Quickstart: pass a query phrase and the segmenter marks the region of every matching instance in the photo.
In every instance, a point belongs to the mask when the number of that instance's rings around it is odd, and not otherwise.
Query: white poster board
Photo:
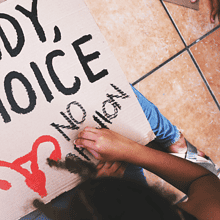
[[[71,152],[84,159],[95,161],[86,151],[77,152],[74,148],[73,142],[77,135],[85,126],[104,127],[111,129],[140,143],[145,144],[152,140],[154,136],[149,124],[143,113],[133,92],[117,62],[84,2],[80,0],[9,0],[0,4],[0,127],[1,131],[0,136],[0,219],[14,220],[25,215],[34,210],[32,203],[33,199],[40,198],[45,202],[49,201],[64,192],[73,188],[78,183],[79,179],[77,175],[70,174],[66,171],[62,171],[50,168],[46,163],[46,158],[59,159],[64,159],[67,154]]]

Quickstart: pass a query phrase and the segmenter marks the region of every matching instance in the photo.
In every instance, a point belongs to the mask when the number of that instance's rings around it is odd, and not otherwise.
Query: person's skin
[[[110,130],[104,129],[99,129],[87,127],[79,133],[78,137],[75,141],[76,146],[84,147],[90,152],[91,152],[96,159],[103,161],[121,161],[134,164],[143,167],[148,170],[159,176],[180,190],[188,195],[188,201],[177,205],[200,220],[209,219],[220,220],[220,181],[216,176],[204,168],[196,164],[164,152],[153,149],[137,143]]]
[[[100,161],[96,168],[97,168],[98,172],[97,173],[97,177],[109,176],[118,177],[123,177],[125,170],[127,166],[127,163],[116,161],[117,162],[107,161]]]
[[[120,162],[100,161],[97,167],[98,173],[97,172],[97,177],[106,176],[112,176],[119,177],[123,177],[127,164],[125,163]],[[187,146],[183,134],[181,134],[180,139],[176,142],[170,146],[166,149],[166,152],[171,153],[186,153],[187,150]],[[197,148],[198,154],[199,156],[204,157],[205,155],[203,152],[198,149]]]
[[[122,177],[124,173],[126,166],[126,165],[119,162],[116,163],[112,162],[111,162],[101,161],[97,167],[98,171],[99,169],[98,176],[120,176]],[[167,148],[167,152],[170,153],[185,153],[187,150],[187,148],[184,137],[181,133],[181,138],[174,144]],[[213,23],[215,22],[215,18],[218,16],[220,23],[220,0],[210,0],[211,4],[211,8],[210,19],[211,23]],[[203,152],[198,149],[198,155],[204,157],[205,155]],[[191,0],[192,3],[194,3],[198,0]]]
[[[220,23],[220,0],[210,0],[211,5],[211,9],[210,18],[211,23],[214,23],[215,21],[215,19],[218,15],[219,21]],[[194,3],[198,0],[191,0],[192,3]]]

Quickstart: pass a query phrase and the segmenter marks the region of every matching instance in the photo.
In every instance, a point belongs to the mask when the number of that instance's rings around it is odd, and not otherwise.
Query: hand
[[[219,20],[220,23],[220,0],[210,0],[211,4],[211,12],[210,19],[213,24],[215,21],[215,17],[218,16]],[[194,3],[198,0],[191,0],[192,3]]]
[[[220,22],[220,0],[211,0],[211,12],[210,19],[213,24],[215,21],[215,17],[218,16]]]
[[[97,176],[98,177],[107,176],[120,177],[118,178],[123,177],[125,170],[127,166],[127,163],[119,162],[108,162],[100,161],[96,168],[97,168],[98,171]]]
[[[74,143],[76,146],[86,148],[96,159],[104,161],[126,161],[127,157],[131,156],[133,151],[134,147],[137,143],[117,133],[107,129],[98,129],[90,127],[86,127],[85,129],[78,134],[78,138],[76,139]]]

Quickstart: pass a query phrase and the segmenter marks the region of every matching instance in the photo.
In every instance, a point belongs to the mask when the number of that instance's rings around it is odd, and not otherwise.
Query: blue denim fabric
[[[155,141],[160,143],[161,147],[165,147],[164,148],[168,147],[180,139],[180,133],[176,126],[172,125],[169,120],[164,117],[159,111],[157,107],[143,96],[139,91],[132,86],[131,86],[141,106],[144,113],[150,124],[151,128],[156,136],[156,137]],[[126,168],[124,175],[124,178],[140,180],[143,183],[147,184],[146,179],[143,173],[143,168],[136,166],[132,164],[128,164],[130,165]]]
[[[144,112],[144,113],[150,124],[151,128],[156,136],[156,137],[155,141],[160,143],[162,148],[163,146],[164,148],[168,147],[180,139],[180,133],[176,126],[172,125],[170,121],[163,116],[159,111],[157,107],[143,96],[139,91],[132,86],[131,86]]]
[[[145,98],[141,93],[132,86],[131,86],[133,90],[136,95],[139,102],[150,124],[151,128],[155,134],[156,136],[155,142],[156,141],[160,143],[162,147],[168,147],[179,139],[180,135],[180,133],[176,126],[172,125],[169,120],[168,120],[161,114],[156,106]],[[136,166],[132,164],[129,164],[125,171],[124,176],[124,178],[131,179],[139,180],[141,182],[147,184],[146,179],[143,173],[143,168]],[[70,194],[74,193],[74,189],[63,194],[54,200],[54,206],[59,207],[65,208],[69,202]],[[25,217],[24,217],[19,220],[51,220],[46,217],[41,213],[38,211],[36,211],[31,213]]]
[[[138,167],[138,166],[132,164],[128,164],[128,165],[124,173],[123,178],[125,178],[129,180],[136,180],[143,183],[144,184],[148,185],[146,179],[145,175],[144,177],[143,169],[142,167]]]

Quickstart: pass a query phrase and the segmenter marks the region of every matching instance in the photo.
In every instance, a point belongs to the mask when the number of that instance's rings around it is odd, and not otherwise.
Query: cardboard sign
[[[74,148],[73,142],[79,132],[86,126],[109,128],[142,144],[146,144],[153,139],[154,135],[147,120],[144,115],[138,102],[119,65],[98,28],[83,0],[8,0],[0,5],[0,127],[1,131],[0,136],[0,213],[1,219],[13,220],[23,216],[34,210],[32,203],[33,199],[40,198],[45,202],[49,201],[64,192],[73,188],[79,181],[79,176],[51,168],[46,163],[46,159],[51,158],[55,160],[64,159],[68,153],[72,153],[87,161],[97,162],[88,152]]]

